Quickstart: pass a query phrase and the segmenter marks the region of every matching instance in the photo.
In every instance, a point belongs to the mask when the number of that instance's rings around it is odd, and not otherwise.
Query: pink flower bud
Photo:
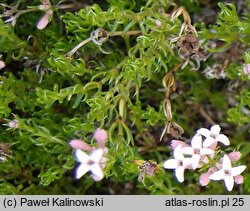
[[[108,136],[107,132],[103,129],[98,128],[94,133],[94,136],[93,136],[96,140],[100,148],[104,149],[105,147],[105,143],[108,138]]]
[[[85,142],[81,140],[71,140],[69,143],[69,144],[72,148],[76,150],[77,149],[85,150],[88,151],[92,151],[93,149],[93,147],[92,147],[88,144]]]
[[[229,152],[228,156],[231,161],[238,161],[240,159],[241,155],[242,154],[238,151],[234,151],[230,153]]]
[[[201,186],[205,186],[209,184],[208,183],[210,182],[209,176],[211,175],[207,173],[203,173],[205,174],[201,174],[199,180]]]
[[[216,170],[216,168],[212,167],[213,168],[209,168],[209,169],[206,173],[202,174],[201,175],[199,179],[200,183],[201,186],[205,186],[208,185],[209,181],[210,182],[209,176],[215,172]]]
[[[45,29],[43,28],[47,28],[46,27],[50,21],[53,14],[53,11],[52,10],[48,10],[41,18],[38,22],[37,24],[37,28],[40,30]]]
[[[174,149],[179,146],[183,147],[187,147],[190,146],[186,143],[182,141],[176,140],[172,140],[171,143],[171,147]]]
[[[5,63],[4,62],[0,60],[0,70],[5,67]]]
[[[242,184],[244,181],[244,177],[242,175],[238,175],[234,177],[234,182],[237,184]]]

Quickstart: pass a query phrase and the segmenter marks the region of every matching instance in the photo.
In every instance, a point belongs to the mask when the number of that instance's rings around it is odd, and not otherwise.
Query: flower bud
[[[5,63],[4,62],[0,60],[0,70],[5,67]]]
[[[76,150],[77,149],[85,150],[88,151],[92,151],[93,149],[93,147],[92,147],[88,144],[85,142],[81,140],[71,140],[69,143],[69,144],[72,148]]]
[[[107,132],[103,129],[98,128],[94,133],[94,136],[93,136],[97,142],[99,146],[99,147],[104,149],[105,147],[105,143],[108,138],[108,136]]]
[[[40,30],[45,29],[43,28],[47,28],[46,27],[50,21],[53,14],[53,11],[52,10],[48,10],[41,18],[38,22],[37,24],[37,28]]]
[[[177,146],[181,145],[179,146],[184,147],[190,146],[188,144],[182,141],[176,140],[172,140],[171,142],[171,146],[174,150]]]
[[[244,181],[244,177],[241,175],[236,175],[238,176],[234,176],[234,182],[237,184],[242,184]]]
[[[200,183],[201,186],[205,186],[208,185],[209,181],[210,182],[209,176],[216,171],[216,168],[212,167],[213,168],[208,168],[210,169],[206,172],[207,173],[201,174],[199,179]]]
[[[234,151],[230,153],[229,152],[228,156],[231,161],[238,161],[240,159],[241,155],[242,154],[238,151]]]

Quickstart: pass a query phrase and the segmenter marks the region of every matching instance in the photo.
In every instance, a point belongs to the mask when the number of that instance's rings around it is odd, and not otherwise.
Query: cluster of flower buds
[[[224,180],[227,191],[232,191],[234,183],[239,184],[243,183],[244,178],[240,174],[245,170],[246,166],[244,165],[233,167],[231,162],[239,161],[241,155],[240,152],[235,151],[228,154],[224,154],[222,158],[218,158],[216,157],[221,156],[217,147],[218,141],[224,145],[228,146],[230,143],[228,137],[220,133],[221,129],[219,125],[214,125],[209,130],[205,128],[199,129],[192,139],[190,145],[182,141],[177,140],[173,140],[171,144],[173,151],[174,158],[168,160],[164,162],[163,167],[166,169],[175,169],[175,176],[179,182],[184,182],[184,172],[187,168],[193,170],[202,168],[205,164],[209,170],[200,176],[200,182],[201,186],[205,186],[212,180]]]
[[[88,172],[92,172],[91,173],[92,178],[96,181],[100,181],[104,178],[104,174],[103,170],[105,167],[107,159],[104,156],[107,154],[108,150],[105,146],[105,142],[107,141],[108,137],[107,133],[105,130],[101,129],[97,129],[94,133],[93,138],[97,141],[98,145],[98,147],[97,148],[89,145],[85,141],[81,140],[70,140],[69,145],[75,150],[74,155],[75,159],[80,163],[76,170],[75,176],[77,180],[78,179]]]

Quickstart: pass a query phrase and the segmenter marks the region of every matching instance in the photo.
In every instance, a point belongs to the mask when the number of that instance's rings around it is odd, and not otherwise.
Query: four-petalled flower
[[[234,183],[235,182],[234,177],[238,178],[242,172],[246,169],[246,166],[244,165],[238,166],[233,168],[229,157],[227,156],[229,155],[224,155],[221,169],[215,172],[209,176],[209,179],[212,180],[224,180],[225,185],[228,191],[231,191],[233,187]]]
[[[97,181],[103,179],[104,175],[102,167],[104,151],[104,150],[100,148],[96,150],[95,150],[90,153],[90,155],[87,154],[81,150],[77,149],[75,152],[75,157],[78,162],[80,162],[80,164],[76,170],[76,175],[75,175],[77,179],[81,178],[84,174],[90,171],[92,172],[92,178]]]
[[[192,138],[191,143],[191,147],[183,147],[182,149],[182,153],[189,155],[191,155],[193,160],[192,161],[192,168],[195,169],[199,167],[200,168],[203,164],[208,162],[207,155],[208,155],[213,158],[214,152],[215,151],[209,148],[201,146],[203,145],[202,141],[203,142],[201,135],[197,134]]]
[[[199,134],[205,137],[206,139],[204,141],[203,146],[205,147],[209,147],[218,142],[220,142],[224,144],[225,145],[229,145],[230,143],[228,137],[223,134],[220,134],[220,131],[221,129],[219,125],[215,125],[211,127],[210,130],[206,129],[207,128],[202,128],[197,131],[197,134]]]
[[[164,162],[163,167],[166,169],[175,169],[175,175],[177,179],[179,182],[183,182],[184,180],[184,172],[186,168],[190,168],[192,163],[192,159],[190,158],[185,158],[182,152],[181,151],[181,146],[179,146],[175,148],[174,153],[174,159],[170,159]]]

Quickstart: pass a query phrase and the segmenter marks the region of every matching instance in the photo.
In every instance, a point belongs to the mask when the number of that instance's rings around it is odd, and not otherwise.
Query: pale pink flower
[[[175,169],[175,175],[177,179],[179,182],[183,182],[184,180],[184,173],[185,169],[190,167],[192,163],[192,159],[190,158],[185,158],[182,152],[181,151],[181,146],[178,146],[174,151],[174,159],[170,159],[164,162],[163,167],[166,169]]]
[[[103,167],[102,169],[103,156],[104,152],[102,148],[101,150],[100,148],[96,150],[95,150],[90,153],[90,155],[87,154],[81,150],[77,149],[75,153],[76,160],[79,162],[80,162],[80,164],[76,170],[76,175],[75,175],[77,179],[81,178],[83,175],[90,171],[91,171],[92,175],[92,178],[96,181],[100,181],[104,176]]]
[[[203,141],[201,135],[196,134],[192,139],[191,142],[191,147],[184,147],[181,149],[182,153],[187,155],[191,155],[193,160],[192,163],[192,168],[194,169],[199,168],[205,163],[207,163],[207,157],[205,156],[210,155],[208,156],[213,157],[215,152],[211,149],[206,147],[203,147]]]
[[[233,188],[235,180],[234,179],[235,177],[240,175],[246,168],[246,166],[244,165],[238,166],[236,167],[232,167],[230,159],[229,159],[228,155],[225,154],[223,158],[222,164],[222,168],[219,170],[210,175],[209,178],[211,180],[224,180],[225,185],[228,191],[231,191]]]
[[[197,131],[197,134],[204,136],[205,138],[203,145],[205,147],[209,147],[214,144],[218,142],[220,142],[224,144],[225,145],[229,145],[230,143],[228,137],[223,134],[220,134],[220,131],[221,129],[219,125],[215,125],[211,127],[210,130],[206,129],[207,128],[202,128]]]

